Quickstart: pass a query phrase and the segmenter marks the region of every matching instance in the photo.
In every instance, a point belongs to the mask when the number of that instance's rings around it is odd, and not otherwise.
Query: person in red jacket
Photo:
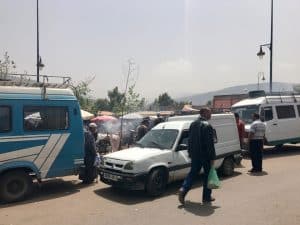
[[[239,114],[238,113],[234,113],[236,121],[238,131],[240,143],[240,147],[243,148],[244,142],[245,129],[245,123],[239,118]]]

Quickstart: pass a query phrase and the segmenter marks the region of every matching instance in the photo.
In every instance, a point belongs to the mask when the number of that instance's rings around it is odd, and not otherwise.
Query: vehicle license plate
[[[105,173],[103,173],[103,177],[106,179],[107,179],[115,181],[119,180],[119,176],[111,174]]]

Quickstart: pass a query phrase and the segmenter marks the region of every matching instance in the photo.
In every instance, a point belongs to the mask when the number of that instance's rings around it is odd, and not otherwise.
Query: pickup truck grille
[[[123,165],[122,164],[118,164],[109,162],[105,162],[105,166],[109,167],[114,168],[122,169],[123,167]]]
[[[113,172],[119,174],[132,176],[134,174],[130,173],[127,173],[122,171],[109,168],[105,167],[103,167],[99,169],[103,172],[109,172],[107,171]]]

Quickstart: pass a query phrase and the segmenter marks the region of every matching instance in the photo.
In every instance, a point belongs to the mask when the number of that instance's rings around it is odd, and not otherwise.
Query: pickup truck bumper
[[[135,174],[126,173],[114,171],[104,168],[99,167],[99,171],[100,179],[103,183],[117,187],[122,188],[129,190],[143,190],[145,189],[145,185],[147,178],[147,173]]]

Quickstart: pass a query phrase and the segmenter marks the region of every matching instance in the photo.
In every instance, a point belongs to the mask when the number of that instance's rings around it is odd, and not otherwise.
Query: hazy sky
[[[167,92],[173,97],[210,91],[241,84],[257,83],[258,72],[264,72],[268,83],[269,77],[269,52],[266,47],[266,57],[260,61],[256,55],[260,44],[268,43],[270,39],[270,0],[124,0],[40,0],[40,51],[45,67],[40,73],[52,75],[70,75],[75,82],[90,76],[96,76],[91,86],[95,97],[106,97],[107,91],[117,86],[124,91],[127,63],[128,59],[134,59],[138,69],[133,74],[129,84],[136,82],[136,91],[148,99],[153,99],[163,92]],[[7,51],[17,64],[16,72],[36,73],[36,0],[0,0],[0,55]],[[273,81],[279,81],[300,83],[300,67],[298,62],[300,58],[300,0],[274,0],[274,64]]]

